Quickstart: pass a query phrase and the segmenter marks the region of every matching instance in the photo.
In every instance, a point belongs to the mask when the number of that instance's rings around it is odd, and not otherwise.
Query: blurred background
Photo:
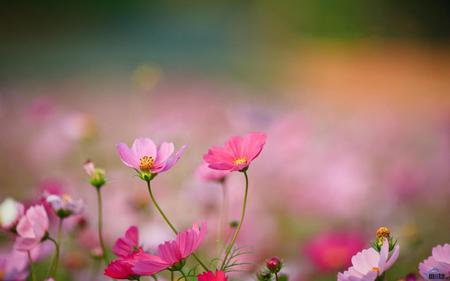
[[[216,230],[222,195],[221,186],[199,180],[195,172],[209,146],[222,144],[229,136],[264,130],[268,136],[267,145],[250,170],[250,207],[238,245],[251,247],[251,254],[241,258],[253,264],[247,267],[249,273],[235,273],[234,280],[251,280],[266,258],[273,255],[282,257],[292,280],[335,280],[337,272],[347,267],[353,254],[368,246],[379,226],[388,225],[401,245],[401,255],[389,276],[393,281],[417,270],[418,263],[430,254],[432,246],[449,241],[450,179],[450,1],[312,1],[73,1],[42,1],[3,1],[0,11],[0,122],[2,129],[0,144],[0,199],[11,197],[28,202],[36,201],[45,189],[69,193],[85,199],[87,227],[65,242],[63,280],[102,280],[88,253],[95,244],[96,211],[95,192],[88,184],[81,165],[88,157],[107,171],[109,183],[105,188],[105,226],[109,245],[132,223],[140,226],[144,243],[148,249],[173,236],[150,205],[144,184],[119,159],[114,146],[121,141],[130,144],[138,136],[152,137],[156,142],[173,141],[177,148],[186,143],[189,147],[174,169],[155,179],[154,188],[160,203],[177,225],[186,227],[196,220],[207,219],[211,227],[201,255],[213,257],[216,250]],[[238,219],[244,179],[237,173],[227,180],[226,187],[230,194],[229,220]],[[11,248],[9,240],[1,235],[3,249]]]

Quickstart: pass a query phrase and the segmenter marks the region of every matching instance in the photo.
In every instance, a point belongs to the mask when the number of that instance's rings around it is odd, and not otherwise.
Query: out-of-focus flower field
[[[179,229],[187,229],[195,222],[206,221],[206,236],[195,253],[206,260],[223,258],[224,239],[230,239],[240,219],[244,193],[244,176],[237,171],[226,174],[226,180],[208,180],[199,168],[211,147],[220,146],[232,136],[243,136],[251,132],[262,132],[267,136],[264,147],[248,168],[249,188],[246,214],[236,244],[243,253],[236,259],[240,264],[227,273],[228,280],[269,280],[256,275],[269,265],[269,257],[280,257],[284,263],[281,272],[294,281],[331,280],[352,265],[352,256],[376,243],[378,227],[386,226],[400,247],[399,256],[385,280],[421,280],[404,278],[412,273],[419,279],[419,263],[431,255],[433,247],[450,242],[450,50],[446,44],[412,39],[362,36],[355,39],[342,38],[339,34],[332,39],[296,37],[274,15],[266,26],[260,21],[254,21],[261,29],[257,42],[271,42],[254,50],[237,47],[223,57],[213,58],[221,52],[213,47],[203,54],[184,46],[167,50],[157,45],[158,55],[148,57],[129,42],[118,49],[106,38],[92,43],[99,67],[89,68],[97,62],[82,62],[70,71],[53,69],[56,59],[50,59],[46,68],[44,49],[50,52],[58,47],[37,47],[35,54],[25,54],[31,65],[18,55],[27,50],[24,40],[11,41],[3,48],[7,69],[1,70],[0,91],[0,154],[0,202],[12,197],[26,207],[43,204],[49,217],[48,233],[56,239],[58,231],[58,215],[51,207],[66,194],[83,201],[83,207],[64,219],[56,280],[107,280],[98,233],[98,205],[96,191],[83,167],[88,159],[104,170],[106,182],[101,188],[103,199],[103,239],[110,260],[114,243],[132,225],[138,226],[140,243],[146,251],[175,237],[152,203],[145,182],[121,161],[116,147],[120,142],[130,146],[137,137],[151,138],[155,143],[174,142],[176,152],[183,144],[188,145],[174,166],[151,179],[153,192],[164,212]],[[46,277],[55,251],[51,241],[45,240],[29,252],[34,266],[30,268],[26,253],[14,249],[18,233],[0,232],[0,280],[31,280],[31,270],[39,281]],[[249,44],[244,35],[250,31],[234,30],[238,23],[229,19],[230,25],[222,35],[227,44]],[[57,56],[73,65],[71,50],[82,60],[90,39],[84,38],[80,46],[62,46]],[[196,26],[194,17],[190,14],[188,26],[167,24],[171,29],[164,29],[164,16],[158,15],[161,25],[157,31],[178,34]],[[264,15],[272,6],[265,2],[255,12]],[[116,53],[121,61],[120,67],[101,60],[114,58]],[[197,7],[202,23],[208,23],[209,18]],[[193,67],[191,56],[207,61]],[[167,272],[159,275],[159,280],[171,280]],[[201,41],[194,33],[180,36]],[[14,44],[25,44],[14,52]],[[50,194],[63,196],[48,200]],[[187,267],[196,261],[189,257]],[[143,276],[140,280],[154,280]]]

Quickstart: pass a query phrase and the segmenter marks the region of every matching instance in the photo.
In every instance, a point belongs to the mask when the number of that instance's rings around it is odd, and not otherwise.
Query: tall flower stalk
[[[245,187],[244,196],[241,214],[240,220],[235,232],[234,233],[230,243],[227,248],[225,256],[222,262],[221,269],[223,270],[225,267],[227,263],[228,258],[235,243],[241,229],[244,219],[246,211],[247,200],[248,196],[248,182],[249,184],[248,176],[245,168],[242,172],[243,172],[245,179]]]
[[[100,188],[96,188],[97,193],[98,213],[98,237],[100,245],[102,252],[102,257],[106,265],[110,262],[109,261],[107,255],[106,249],[103,237],[103,213],[102,208],[103,210],[102,201],[102,196]]]

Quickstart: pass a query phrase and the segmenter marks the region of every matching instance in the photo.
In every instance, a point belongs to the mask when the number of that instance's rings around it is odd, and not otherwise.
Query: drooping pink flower
[[[203,163],[197,168],[196,173],[197,177],[202,180],[206,182],[223,182],[229,173],[229,171],[223,170],[210,169],[207,163]]]
[[[351,258],[352,266],[346,271],[342,273],[338,273],[337,280],[340,281],[373,281],[379,276],[389,269],[397,259],[399,254],[399,244],[395,245],[391,253],[389,251],[389,241],[385,238],[380,252],[379,252],[372,248],[366,249],[358,253]]]
[[[20,219],[16,229],[18,236],[16,239],[14,247],[18,250],[23,251],[28,251],[32,249],[39,244],[46,234],[49,226],[49,220],[45,208],[41,205],[37,205],[29,208],[26,212],[24,216]]]
[[[445,274],[446,277],[450,270],[450,244],[445,244],[443,245],[438,245],[432,249],[432,255],[419,264],[419,271],[421,276],[427,280],[433,278],[430,278],[430,274],[435,274],[433,277],[437,276],[437,274]]]
[[[136,252],[140,248],[139,243],[139,232],[137,227],[136,226],[132,226],[127,229],[127,230],[124,236],[125,237],[122,237],[118,238],[113,247],[113,253],[117,256],[123,258],[125,258],[131,255]]]
[[[317,269],[323,272],[333,272],[346,268],[351,265],[351,257],[357,253],[357,252],[362,250],[365,244],[364,238],[360,234],[353,232],[337,232],[334,231],[328,232],[321,233],[308,242],[304,248],[305,255]]]
[[[218,170],[241,171],[247,168],[250,164],[261,152],[266,140],[266,135],[263,133],[256,132],[258,133],[251,133],[243,137],[237,136],[232,137],[224,143],[224,147],[211,147],[206,155],[204,155],[204,160],[209,164],[209,168]]]
[[[117,240],[113,247],[113,252],[118,258],[110,263],[107,267],[104,272],[105,275],[116,279],[131,279],[141,275],[133,269],[137,261],[144,260],[147,262],[149,274],[151,275],[161,271],[167,267],[167,263],[165,262],[158,256],[143,252],[143,248],[139,246],[139,229],[135,226],[131,226],[126,232],[124,236],[117,239]]]
[[[49,203],[55,213],[58,217],[65,218],[72,215],[77,215],[81,213],[84,207],[84,203],[82,199],[74,199],[70,196],[65,194],[61,196],[53,194],[46,196],[46,202]]]
[[[24,213],[24,206],[20,203],[11,198],[6,198],[0,205],[0,225],[2,229],[6,230],[10,230],[14,228],[17,224]]]
[[[139,138],[135,140],[130,149],[126,144],[122,143],[117,145],[117,150],[122,161],[125,165],[138,171],[154,174],[160,173],[168,170],[175,165],[175,164],[181,156],[187,145],[183,145],[177,152],[174,153],[174,144],[172,143],[164,142],[157,147],[151,139],[147,138]]]
[[[205,272],[197,276],[197,280],[200,281],[227,281],[228,279],[224,271],[220,270],[216,270],[215,272],[211,271]]]
[[[199,247],[205,236],[206,232],[206,222],[203,222],[199,225],[195,224],[190,228],[182,232],[178,233],[176,239],[164,242],[158,246],[158,252],[157,254],[166,266],[160,270],[168,268],[182,261],[189,256]],[[151,275],[160,271],[154,271],[158,264],[155,265],[155,259],[153,258],[147,261],[145,257],[135,262],[134,271],[140,275]]]

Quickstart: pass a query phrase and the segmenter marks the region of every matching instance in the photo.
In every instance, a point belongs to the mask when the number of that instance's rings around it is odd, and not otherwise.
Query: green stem
[[[108,260],[106,249],[103,238],[103,229],[102,210],[102,199],[101,192],[100,188],[96,188],[97,192],[98,210],[98,233],[99,241],[102,252],[102,257],[105,263],[105,265],[108,265],[109,261]]]
[[[171,272],[171,281],[174,281],[174,272],[173,271],[169,271]]]
[[[275,273],[275,280],[278,281],[280,279],[278,277],[278,273]]]
[[[31,270],[30,268],[31,273],[30,271],[32,281],[36,281],[36,279],[34,267],[30,251],[27,251],[27,254]]]
[[[160,207],[155,198],[153,194],[151,186],[150,181],[147,181],[147,185],[149,193],[149,194],[154,205],[156,207],[160,214],[171,229],[177,236],[178,232],[171,222],[169,220],[165,214]],[[192,253],[192,255],[203,268],[207,271],[209,271],[209,270],[203,262],[197,257],[195,253]]]
[[[245,178],[245,190],[243,202],[242,211],[240,221],[229,245],[227,249],[226,254],[223,260],[221,267],[222,271],[224,269],[227,262],[227,260],[234,245],[238,236],[245,216],[246,208],[248,193],[248,176],[246,171],[243,171]]]
[[[48,240],[52,241],[55,247],[56,252],[55,255],[54,259],[51,266],[51,270],[49,276],[50,277],[55,277],[58,265],[58,262],[60,253],[60,249],[59,245],[57,241],[50,237],[48,237]]]
[[[181,268],[180,272],[182,275],[185,281],[189,280],[187,278],[187,277],[182,269]]]

